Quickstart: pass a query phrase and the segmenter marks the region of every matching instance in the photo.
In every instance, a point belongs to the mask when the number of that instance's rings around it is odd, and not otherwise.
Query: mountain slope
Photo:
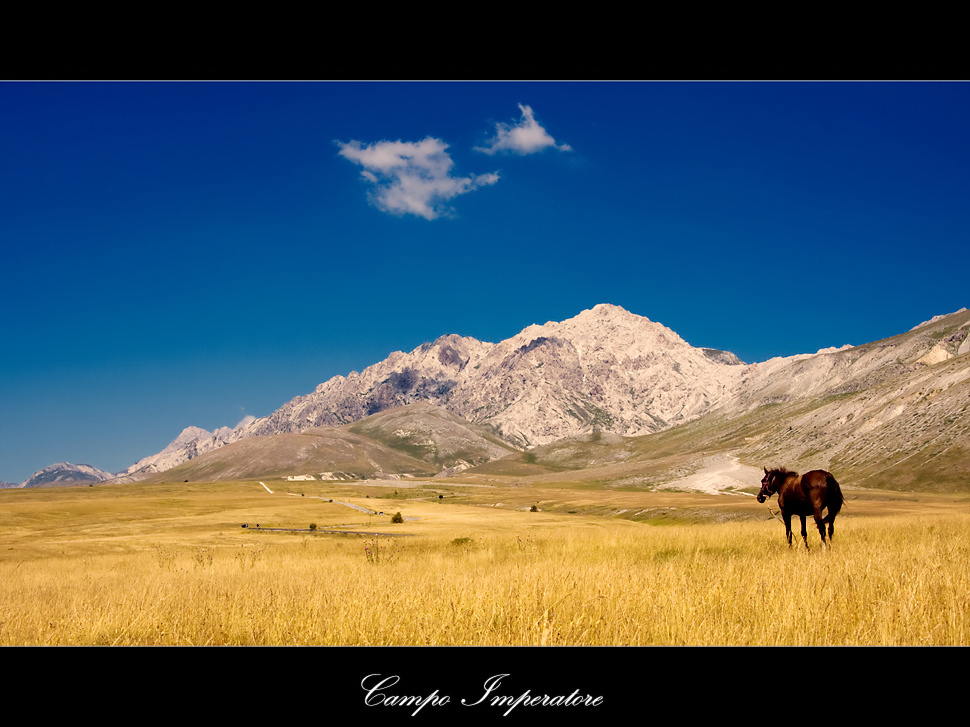
[[[952,314],[938,317],[899,335],[859,346],[824,350],[816,354],[773,359],[745,367],[735,389],[725,401],[727,407],[747,410],[762,403],[788,401],[803,398],[863,391],[961,355],[970,349],[970,313],[964,309]]]
[[[161,479],[168,481],[210,481],[264,477],[312,477],[316,479],[361,479],[388,476],[412,475],[433,476],[438,470],[427,463],[364,437],[337,428],[317,428],[299,434],[291,433],[247,438],[206,453],[153,477],[149,481]]]
[[[861,365],[865,358],[855,360],[860,375],[843,380],[834,376],[834,384],[819,397],[804,397],[776,408],[765,420],[776,423],[775,427],[752,436],[741,451],[748,460],[789,461],[802,468],[814,466],[850,473],[859,485],[898,488],[937,489],[970,489],[970,353],[934,361],[951,347],[938,343],[920,352],[919,347],[910,346],[907,360],[907,342],[904,338],[895,346],[879,347],[904,356],[895,358],[880,369],[867,370]]]
[[[438,406],[423,402],[393,409],[373,415],[344,427],[347,431],[364,436],[415,457],[440,469],[459,471],[506,455],[517,450],[484,427],[472,424]]]
[[[690,422],[649,436],[628,438],[582,437],[558,441],[469,470],[465,476],[516,476],[535,483],[578,479],[622,487],[655,487],[679,482],[715,455],[725,455],[753,467],[784,465],[799,471],[822,467],[836,473],[839,480],[851,486],[948,491],[970,491],[970,313],[962,311],[930,321],[901,335],[862,346],[768,361],[746,367],[737,390],[706,414]]]

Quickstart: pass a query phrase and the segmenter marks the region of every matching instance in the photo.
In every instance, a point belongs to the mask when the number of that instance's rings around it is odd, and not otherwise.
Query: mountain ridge
[[[906,391],[970,350],[970,314],[965,310],[932,318],[899,335],[859,346],[845,346],[747,364],[730,352],[691,346],[670,328],[610,304],[600,304],[564,321],[532,325],[496,344],[448,333],[407,353],[398,351],[359,372],[332,377],[307,394],[291,399],[270,415],[211,432],[189,426],[163,450],[120,472],[120,479],[130,481],[161,473],[215,450],[249,438],[302,433],[315,429],[347,427],[380,413],[421,402],[431,404],[494,437],[500,445],[516,451],[545,446],[565,438],[608,434],[632,438],[665,431],[711,415],[728,422],[768,406],[794,407],[817,398],[854,398],[853,413],[844,401],[837,417],[854,417],[853,432],[865,415],[858,403],[864,401],[887,422],[895,418],[883,411],[895,391]],[[950,396],[968,377],[967,359],[961,359],[934,386]],[[940,420],[961,423],[967,414],[953,405]],[[810,448],[786,453],[795,460]]]

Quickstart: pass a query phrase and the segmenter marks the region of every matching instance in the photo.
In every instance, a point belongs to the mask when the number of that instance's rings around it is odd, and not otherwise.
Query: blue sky
[[[965,83],[653,83],[242,83],[26,83],[0,83],[0,242],[3,251],[0,377],[0,480],[19,482],[48,463],[69,461],[117,471],[165,447],[185,426],[233,426],[246,415],[263,416],[326,380],[451,332],[497,342],[534,323],[565,319],[604,301],[668,325],[693,345],[729,349],[748,362],[880,339],[970,304],[970,86]]]

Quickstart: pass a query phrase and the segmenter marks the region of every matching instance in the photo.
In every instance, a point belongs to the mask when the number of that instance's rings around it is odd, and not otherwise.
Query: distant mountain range
[[[346,478],[443,475],[501,469],[495,462],[528,463],[532,473],[582,469],[579,462],[563,458],[560,442],[597,442],[599,455],[632,463],[648,456],[648,442],[670,441],[679,432],[695,432],[683,451],[724,448],[752,461],[762,459],[790,465],[843,466],[870,480],[898,460],[914,465],[930,460],[946,481],[963,482],[953,456],[970,450],[970,313],[966,309],[934,319],[886,340],[745,364],[730,352],[693,347],[664,325],[604,303],[565,321],[534,325],[498,344],[450,334],[407,353],[396,352],[365,370],[331,378],[306,395],[292,399],[269,416],[212,432],[190,426],[163,450],[106,479],[134,481],[156,476],[194,480],[277,476]],[[42,471],[27,481],[52,482]],[[525,471],[516,464],[504,471]],[[664,431],[665,439],[647,437]]]

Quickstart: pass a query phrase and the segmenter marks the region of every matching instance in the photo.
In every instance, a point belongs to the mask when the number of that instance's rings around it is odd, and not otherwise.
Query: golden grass
[[[815,532],[811,550],[786,548],[781,523],[769,520],[656,527],[628,520],[417,501],[356,497],[352,501],[417,518],[398,525],[307,497],[266,493],[255,483],[227,483],[209,487],[89,488],[3,493],[4,522],[0,527],[0,644],[117,645],[901,645],[964,645],[970,643],[970,518],[966,503],[954,500],[948,511],[935,506],[924,514],[869,515],[866,501],[857,502],[852,516],[838,519],[834,547],[822,551]],[[243,530],[238,523],[260,517],[262,524],[306,528],[311,518],[321,525],[364,521],[368,530],[413,534],[405,539]]]

